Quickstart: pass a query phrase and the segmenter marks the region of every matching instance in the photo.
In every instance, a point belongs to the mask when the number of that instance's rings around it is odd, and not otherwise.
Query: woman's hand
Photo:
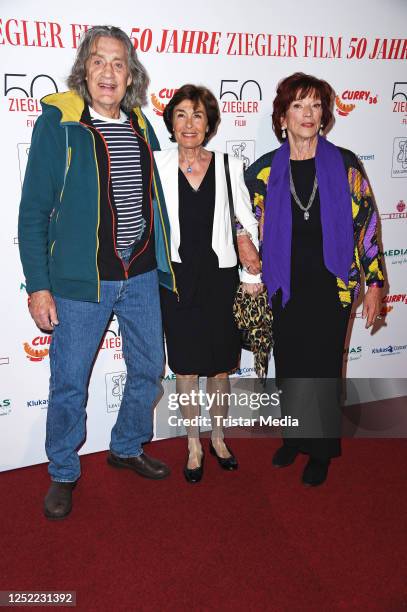
[[[242,283],[241,286],[244,292],[245,292],[255,297],[261,293],[264,289],[264,284],[262,283]]]
[[[253,275],[259,274],[261,270],[261,266],[258,252],[256,248],[250,239],[248,235],[241,235],[237,237],[237,241],[239,257],[241,263],[244,269],[248,272]]]
[[[381,287],[371,286],[367,289],[363,302],[363,307],[362,318],[366,319],[366,323],[365,327],[369,328],[379,317],[381,309],[382,289]]]

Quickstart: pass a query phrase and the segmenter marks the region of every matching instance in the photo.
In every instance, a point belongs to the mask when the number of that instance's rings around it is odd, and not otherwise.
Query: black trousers
[[[283,309],[281,302],[281,296],[278,292],[273,300],[273,318],[274,354],[277,384],[281,392],[280,401],[282,416],[289,416],[299,421],[299,428],[289,427],[283,429],[284,444],[297,447],[301,451],[323,461],[341,455],[341,397],[343,353],[351,307],[344,308],[339,301],[337,294],[321,295],[319,299],[312,299],[313,291],[302,291],[293,296]]]

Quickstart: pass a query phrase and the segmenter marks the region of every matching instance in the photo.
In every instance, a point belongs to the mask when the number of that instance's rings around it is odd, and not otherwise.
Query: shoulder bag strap
[[[224,153],[224,162],[226,179],[228,194],[229,212],[230,210],[231,227],[234,247],[239,261],[238,251],[237,240],[234,211],[233,198],[231,186],[230,174],[229,165],[229,158],[227,153]]]

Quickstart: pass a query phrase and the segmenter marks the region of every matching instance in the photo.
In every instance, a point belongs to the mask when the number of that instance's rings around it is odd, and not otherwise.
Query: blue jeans
[[[46,436],[46,451],[50,462],[48,469],[52,480],[60,482],[74,482],[80,475],[80,464],[78,450],[85,438],[86,407],[88,383],[96,353],[112,313],[116,315],[121,329],[123,353],[127,369],[127,379],[121,404],[116,423],[112,431],[110,450],[120,457],[132,457],[142,454],[142,444],[152,437],[153,405],[160,392],[160,378],[163,373],[164,360],[161,315],[160,310],[157,272],[154,270],[123,281],[101,281],[100,303],[77,301],[54,296],[57,308],[59,323],[54,329],[50,352],[51,374]]]

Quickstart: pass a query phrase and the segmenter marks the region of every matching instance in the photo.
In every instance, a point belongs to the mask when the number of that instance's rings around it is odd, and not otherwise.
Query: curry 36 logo
[[[252,79],[248,79],[242,82],[236,79],[221,79],[220,90],[219,96],[221,113],[226,114],[235,115],[234,124],[237,127],[244,127],[247,123],[247,116],[260,112],[260,103],[262,100],[262,90],[260,84],[256,81]]]
[[[119,410],[121,402],[123,397],[125,385],[127,378],[127,374],[124,370],[124,372],[117,372],[109,373],[105,375],[106,390],[106,402],[107,412],[115,412]]]
[[[5,416],[11,413],[11,400],[9,399],[0,399],[0,416]]]
[[[163,116],[164,110],[169,101],[178,90],[174,88],[173,89],[163,88],[157,93],[159,94],[152,93],[150,97],[153,107],[153,111],[159,116]]]
[[[4,95],[7,100],[7,108],[9,112],[16,113],[23,113],[26,118],[26,127],[33,127],[37,118],[41,112],[40,98],[45,95],[58,92],[58,87],[54,79],[50,75],[44,74],[38,74],[33,77],[26,74],[16,73],[6,73],[4,76]]]
[[[382,220],[386,220],[391,219],[389,220],[398,219],[403,219],[407,218],[406,204],[403,200],[399,200],[399,201],[396,206],[396,208],[397,212],[387,213],[381,213],[380,216]]]
[[[395,304],[407,304],[407,294],[393,294],[391,295],[387,295],[383,298],[382,303],[383,305],[381,309],[380,314],[382,317],[386,317],[389,313],[393,311]]]
[[[38,336],[33,339],[31,343],[26,342],[25,341],[23,345],[26,356],[30,361],[35,362],[43,361],[49,354],[49,346],[51,343],[52,336],[48,335],[44,336]]]
[[[371,91],[359,90],[345,90],[340,96],[336,94],[335,100],[336,108],[339,115],[344,116],[348,116],[356,107],[355,102],[366,102],[369,104],[377,104],[378,98],[377,94],[372,95]]]
[[[226,141],[226,151],[231,155],[243,161],[245,171],[255,160],[255,140],[234,140],[232,141]]]
[[[394,178],[405,178],[407,175],[407,137],[395,137],[393,145],[393,155],[392,172],[391,176]]]
[[[392,304],[396,303],[403,304],[407,305],[407,294],[395,294],[393,295],[387,295],[383,298],[382,302],[387,304],[392,303]]]
[[[403,125],[407,125],[407,82],[394,82],[392,96],[392,109],[393,113],[398,113],[403,115],[401,122]]]

